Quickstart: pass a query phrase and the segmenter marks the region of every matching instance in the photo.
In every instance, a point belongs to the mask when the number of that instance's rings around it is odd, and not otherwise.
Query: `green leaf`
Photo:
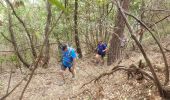
[[[49,2],[57,7],[62,10],[66,12],[66,9],[62,3],[57,0],[48,0]]]
[[[35,35],[39,40],[41,36],[40,32],[35,32]]]

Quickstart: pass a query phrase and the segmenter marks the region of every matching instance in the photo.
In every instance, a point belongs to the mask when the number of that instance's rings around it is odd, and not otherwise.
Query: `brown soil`
[[[151,98],[150,93],[157,98],[152,100],[161,100],[157,93],[157,90],[154,85],[152,81],[148,80],[144,80],[139,82],[132,78],[128,81],[126,72],[122,71],[118,71],[109,76],[106,76],[100,79],[99,84],[93,82],[81,88],[82,85],[86,83],[95,78],[101,74],[108,71],[114,67],[114,64],[110,66],[102,65],[97,66],[92,62],[92,58],[86,57],[78,60],[77,69],[76,67],[77,72],[77,76],[75,80],[71,79],[71,75],[67,70],[65,74],[66,79],[66,83],[61,86],[59,84],[62,80],[59,74],[60,68],[59,64],[56,61],[56,59],[51,58],[49,68],[46,69],[40,68],[37,69],[24,95],[23,100],[95,100],[93,99],[100,100],[146,100]],[[148,47],[147,47],[145,43],[145,48],[147,53],[155,68],[161,82],[165,81],[164,80],[164,75],[163,73],[164,65],[162,57],[157,46],[154,43]],[[10,67],[14,67],[11,65],[7,65],[9,66],[3,67],[3,73],[0,73],[0,97],[4,96],[7,89],[10,72]],[[124,59],[120,65],[127,67],[131,64],[137,64],[140,59],[143,59],[143,56],[138,51],[127,51],[129,58]],[[9,91],[26,75],[20,73],[20,69],[14,69],[14,73],[12,73],[12,78]],[[24,86],[25,86],[26,80],[6,99],[7,100],[18,100],[20,96]],[[168,38],[162,41],[164,46],[168,44],[167,40],[169,43]],[[166,55],[169,62],[170,58],[170,53],[166,51]],[[24,74],[31,73],[26,69],[22,69]],[[148,68],[145,68],[149,74],[150,73]]]

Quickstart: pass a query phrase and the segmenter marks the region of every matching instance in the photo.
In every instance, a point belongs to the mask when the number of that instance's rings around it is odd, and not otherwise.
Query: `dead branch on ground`
[[[169,81],[169,68],[168,64],[167,59],[162,46],[158,40],[155,36],[153,32],[150,30],[148,26],[147,26],[140,20],[131,14],[125,11],[123,12],[128,15],[129,16],[130,16],[136,20],[138,22],[147,30],[148,30],[148,31],[151,35],[157,44],[160,50],[164,60],[165,68],[165,80],[164,85],[167,85]],[[169,14],[169,16],[170,16],[170,15]]]
[[[116,2],[116,4],[119,10],[123,17],[127,27],[128,27],[130,33],[132,38],[135,42],[139,48],[146,62],[149,67],[152,74],[154,78],[154,82],[157,87],[161,97],[168,98],[170,98],[169,94],[170,94],[168,91],[163,88],[160,82],[160,81],[157,76],[155,72],[151,62],[150,61],[150,60],[146,54],[145,50],[144,50],[142,45],[140,43],[135,36],[133,31],[130,25],[127,20],[126,15],[125,17],[125,13],[121,7],[119,2],[116,0],[115,0]],[[152,34],[153,38],[155,38],[154,36],[147,26],[139,20],[137,18],[136,21],[137,19],[139,23],[140,22],[142,26],[144,26],[147,30],[151,32],[151,36]],[[165,73],[168,75],[169,75],[169,73]],[[169,80],[169,79],[170,78],[166,79]],[[130,13],[129,15],[131,15]],[[167,65],[166,67],[168,67]]]
[[[142,76],[138,76],[140,74],[144,77],[141,79],[147,79],[148,78],[153,81],[154,81],[154,80],[153,76],[152,76],[145,71],[133,64],[131,65],[129,67],[121,66],[116,66],[113,68],[108,72],[103,73],[101,74],[97,77],[82,85],[81,88],[82,88],[87,85],[93,82],[96,83],[102,78],[106,76],[110,76],[111,75],[115,72],[122,70],[127,72],[127,74],[128,76],[128,73],[132,73],[134,75],[137,75],[137,77],[136,80],[141,80],[139,78]],[[131,76],[133,77],[135,76]]]

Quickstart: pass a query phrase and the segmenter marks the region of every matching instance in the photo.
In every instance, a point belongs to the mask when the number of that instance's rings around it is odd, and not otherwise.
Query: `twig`
[[[1,35],[8,41],[12,43],[12,40],[11,40],[4,35],[5,34],[1,32]]]
[[[162,21],[168,18],[169,16],[170,18],[170,15],[168,15],[166,16],[160,20],[149,26],[149,28],[151,28]],[[125,13],[126,13],[126,12],[125,11]]]

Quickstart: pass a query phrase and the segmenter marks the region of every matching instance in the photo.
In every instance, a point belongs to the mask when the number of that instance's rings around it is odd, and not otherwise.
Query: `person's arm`
[[[104,48],[106,48],[102,51],[105,52],[109,49],[107,49],[107,44],[104,44]]]
[[[73,61],[73,69],[77,68],[76,67],[76,58],[74,58]]]
[[[108,50],[107,47],[102,51],[106,52]]]
[[[73,50],[71,55],[73,59],[73,66],[72,66],[74,70],[76,66],[76,58],[77,56],[75,50],[74,52]]]
[[[98,44],[97,47],[95,49],[95,53],[99,52],[98,51]]]

